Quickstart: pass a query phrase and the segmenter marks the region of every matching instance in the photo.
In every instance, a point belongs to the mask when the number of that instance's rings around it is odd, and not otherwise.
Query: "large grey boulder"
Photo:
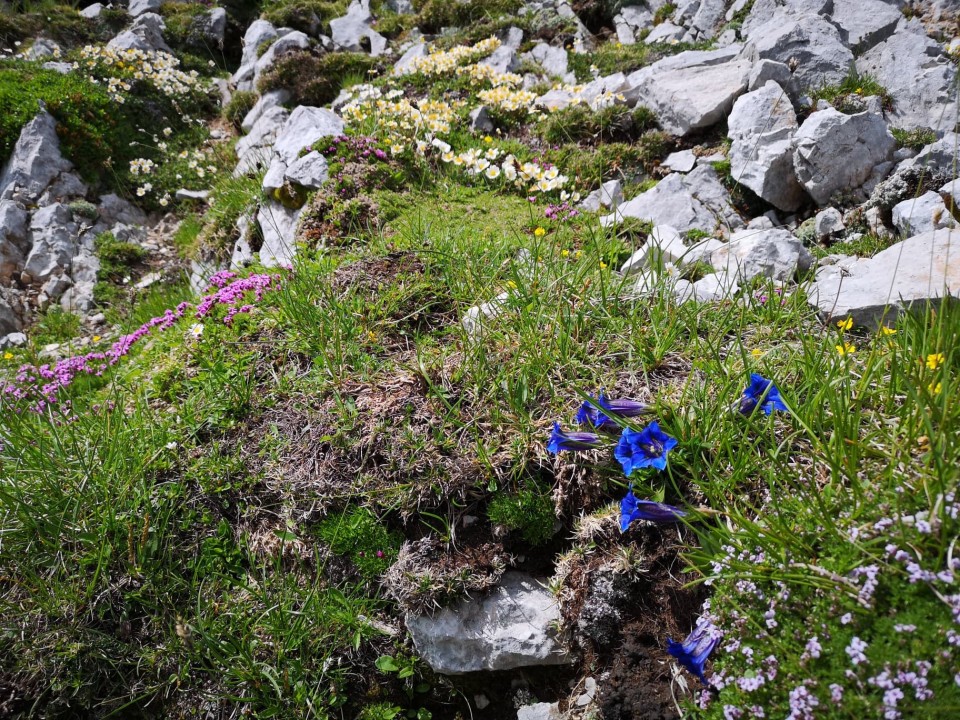
[[[947,208],[942,197],[937,192],[929,191],[920,196],[904,200],[893,207],[892,212],[892,220],[894,225],[903,237],[908,237],[931,231],[940,229],[957,227],[957,222]]]
[[[282,106],[290,97],[290,92],[282,88],[275,90],[269,91],[260,96],[257,101],[241,122],[241,128],[244,133],[250,133],[257,122],[266,112],[272,108]]]
[[[61,155],[59,141],[56,131],[56,120],[46,110],[42,110],[36,117],[24,126],[0,177],[0,199],[12,198],[16,189],[35,199],[62,173],[72,169],[72,164]]]
[[[344,126],[343,120],[329,109],[306,106],[299,106],[293,111],[277,136],[273,149],[279,158],[289,165],[297,159],[301,150],[311,145],[322,137],[337,136],[343,134]]]
[[[745,282],[760,276],[779,281],[792,280],[798,271],[803,272],[809,269],[813,263],[813,257],[798,238],[785,229],[766,228],[768,229],[745,229],[735,233],[727,244],[713,252],[710,259],[715,270],[741,282]]]
[[[291,266],[296,254],[296,231],[302,209],[294,209],[288,208],[278,202],[270,201],[263,204],[257,214],[257,222],[261,230],[263,241],[260,251],[260,261],[265,267],[284,266]]]
[[[619,13],[614,17],[614,26],[617,36],[617,40],[624,45],[631,45],[635,43],[639,32],[651,26],[653,19],[653,14],[645,5],[630,5],[620,9]]]
[[[905,129],[930,128],[941,134],[954,130],[958,120],[955,79],[956,67],[946,56],[937,43],[925,35],[909,28],[898,31],[857,59],[856,68],[861,75],[870,75],[890,93],[894,107],[887,117],[893,127]]]
[[[752,30],[749,42],[744,49],[744,56],[756,61],[764,59],[774,60],[794,67],[794,77],[801,88],[807,88],[840,83],[854,66],[854,57],[850,50],[843,42],[837,29],[826,19],[817,15],[802,14],[798,15],[788,11],[779,11],[761,25]]]
[[[796,16],[803,15],[829,15],[833,10],[834,0],[752,0],[750,10],[741,27],[741,36],[746,39],[750,39],[755,30],[770,21],[771,17],[787,14]],[[728,21],[732,19],[732,13],[740,11],[748,4],[748,0],[735,0],[726,17]]]
[[[315,150],[296,160],[286,169],[284,180],[308,189],[318,189],[328,178],[328,165],[325,157]]]
[[[239,162],[233,174],[240,175],[256,168],[269,166],[272,158],[271,148],[278,134],[290,116],[290,112],[281,106],[274,106],[268,110],[256,121],[248,135],[241,138],[236,145],[236,151]]]
[[[202,15],[198,24],[198,29],[201,36],[213,43],[218,47],[222,47],[224,42],[227,24],[227,14],[225,8],[213,8]]]
[[[852,318],[855,325],[875,329],[882,324],[892,325],[899,314],[915,303],[938,302],[947,297],[960,298],[960,232],[953,230],[938,230],[920,234],[893,245],[872,257],[847,264],[844,272],[830,274],[811,284],[807,291],[808,298],[825,318]]]
[[[163,31],[167,28],[161,16],[152,12],[147,12],[136,18],[133,23],[127,30],[123,31],[109,41],[108,48],[122,50],[138,50],[146,52],[160,51],[172,54],[172,51],[163,38]]]
[[[443,609],[434,616],[406,616],[406,623],[419,655],[428,663],[434,672],[447,675],[458,675],[472,672],[506,670],[522,667],[569,664],[573,659],[556,637],[556,626],[561,618],[556,598],[528,575],[509,571],[487,597],[463,600],[456,607]]]
[[[538,43],[528,52],[523,54],[522,58],[540,66],[547,75],[563,78],[568,72],[568,58],[567,51],[561,47],[556,47],[543,43]]]
[[[12,200],[0,200],[0,281],[8,280],[22,268],[26,253],[29,248],[27,242],[28,214],[23,206]]]
[[[231,82],[235,85],[238,90],[253,90],[253,82],[257,60],[259,59],[260,47],[265,43],[278,37],[277,29],[269,22],[258,18],[247,28],[242,43],[242,53],[240,66],[231,78]]]
[[[732,178],[781,210],[793,212],[807,201],[807,195],[794,174],[793,161],[793,137],[798,127],[796,116],[789,98],[781,86],[771,80],[759,89],[738,98],[728,118],[728,136],[732,141],[729,155]]]
[[[794,168],[797,178],[816,203],[822,206],[828,203],[834,194],[857,189],[869,179],[877,166],[890,161],[896,148],[896,142],[881,116],[867,112],[847,116],[831,107],[811,114],[795,134]]]
[[[410,46],[395,64],[392,71],[393,75],[402,75],[410,72],[415,61],[428,55],[426,44],[421,41]]]
[[[625,94],[629,99],[654,111],[662,128],[672,134],[682,136],[711,126],[723,120],[729,113],[736,98],[745,91],[752,63],[737,57],[738,48],[725,48],[714,51],[686,51],[658,61],[627,76],[626,81],[629,88]]]
[[[23,268],[36,281],[45,281],[55,273],[69,266],[78,249],[78,227],[74,221],[72,213],[67,205],[59,203],[36,210],[31,219],[29,231],[30,250]]]
[[[726,0],[699,0],[696,10],[689,24],[691,32],[695,34],[698,39],[705,40],[714,38],[726,11]]]
[[[147,217],[141,209],[115,194],[111,193],[100,197],[98,208],[99,220],[109,226],[119,223],[130,226],[143,226],[147,221]]]
[[[344,50],[357,51],[368,49],[371,55],[375,57],[384,53],[388,41],[372,28],[373,18],[369,8],[369,0],[353,0],[349,6],[345,16],[330,20],[331,34],[334,45]],[[364,39],[369,43],[368,47],[364,47]]]
[[[860,54],[886,39],[893,34],[903,16],[897,7],[882,0],[859,0],[851,1],[835,0],[830,19],[839,29],[841,38],[855,53]]]
[[[601,218],[601,226],[610,226],[628,217],[649,221],[655,225],[668,225],[680,232],[694,230],[726,235],[732,230],[742,226],[742,221],[731,206],[729,195],[710,166],[699,166],[691,173],[684,175],[675,173],[667,176],[655,187],[618,206],[614,213]]]
[[[613,179],[602,184],[601,187],[593,191],[581,202],[579,207],[584,210],[595,212],[599,211],[601,207],[612,209],[616,209],[623,201],[623,197],[622,184],[619,179]]]

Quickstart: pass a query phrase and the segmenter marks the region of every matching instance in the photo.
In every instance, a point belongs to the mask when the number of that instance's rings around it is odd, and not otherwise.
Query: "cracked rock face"
[[[455,607],[443,609],[433,616],[407,616],[406,623],[418,652],[436,673],[458,675],[472,672],[506,670],[521,667],[570,664],[573,659],[556,637],[555,628],[560,616],[556,598],[531,577],[521,572],[508,572],[487,597],[463,600]]]
[[[872,257],[849,262],[831,272],[825,272],[807,288],[808,297],[824,318],[852,318],[856,326],[875,330],[881,325],[893,326],[898,315],[916,304],[941,301],[947,297],[960,298],[960,263],[956,259],[960,253],[960,231],[941,229],[922,233],[894,245]]]

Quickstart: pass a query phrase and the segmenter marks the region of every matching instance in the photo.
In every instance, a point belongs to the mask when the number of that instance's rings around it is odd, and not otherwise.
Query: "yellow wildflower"
[[[856,352],[856,346],[848,342],[845,342],[841,345],[837,345],[835,346],[838,353],[841,356],[852,354]]]
[[[943,383],[939,382],[929,384],[927,388],[931,395],[939,395],[942,389],[942,384]]]
[[[896,334],[897,330],[895,328],[891,328],[884,326],[881,329],[882,334],[886,336],[890,336]]]
[[[945,358],[943,353],[935,353],[926,355],[926,365],[929,370],[937,370],[944,362]]]
[[[542,237],[546,234],[546,230],[542,227],[538,226],[534,231],[534,235],[537,237]]]
[[[599,264],[601,270],[604,269],[606,269],[608,267],[606,263],[602,261]]]
[[[5,353],[4,351],[3,359],[8,361],[12,359],[14,357],[12,353],[8,351],[6,351]]]
[[[565,258],[569,257],[570,253],[570,251],[566,249],[565,249],[561,251],[561,256]]]
[[[842,321],[837,322],[838,328],[842,331],[849,331],[853,326],[853,322],[852,317],[848,317],[848,318]]]

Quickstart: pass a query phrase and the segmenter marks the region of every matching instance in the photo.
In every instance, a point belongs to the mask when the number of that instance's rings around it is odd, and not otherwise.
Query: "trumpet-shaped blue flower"
[[[603,445],[603,441],[597,434],[588,432],[565,432],[561,430],[559,423],[555,422],[551,436],[547,446],[548,452],[555,454],[565,450],[570,451],[577,451],[594,449]]]
[[[668,651],[683,667],[696,676],[705,684],[709,684],[704,674],[704,665],[708,657],[719,642],[721,634],[711,622],[701,619],[696,627],[682,643],[668,639]]]
[[[616,459],[622,464],[625,475],[629,477],[634,469],[648,467],[654,467],[661,470],[666,467],[668,452],[677,445],[677,440],[667,435],[660,430],[658,423],[654,421],[641,431],[635,431],[629,428],[624,429],[614,452]]]
[[[620,508],[620,524],[621,532],[625,532],[633,521],[640,519],[662,524],[677,522],[687,514],[678,508],[667,504],[648,500],[638,500],[633,493],[632,486],[621,501]]]
[[[579,424],[583,425],[590,424],[598,428],[616,426],[615,421],[611,419],[611,415],[626,418],[639,416],[650,411],[649,405],[628,399],[611,400],[601,391],[595,400],[591,395],[590,400],[584,401],[574,419]]]
[[[759,407],[767,416],[776,410],[788,412],[788,408],[782,400],[778,389],[773,382],[756,373],[752,373],[750,385],[743,392],[739,406],[740,412],[745,415],[750,415]]]

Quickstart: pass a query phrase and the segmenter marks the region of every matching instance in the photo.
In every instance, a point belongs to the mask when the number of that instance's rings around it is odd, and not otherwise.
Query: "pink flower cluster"
[[[38,367],[28,364],[21,366],[13,379],[0,389],[0,397],[30,402],[29,409],[41,413],[48,405],[56,402],[59,391],[69,386],[78,375],[100,376],[127,355],[136,343],[155,329],[163,331],[171,327],[187,313],[192,304],[183,301],[173,310],[167,309],[163,315],[152,318],[131,333],[122,336],[105,352],[97,351],[60,360],[53,365],[45,364]],[[214,307],[222,305],[228,308],[223,322],[229,326],[236,315],[250,312],[254,306],[248,303],[240,304],[249,292],[253,292],[257,301],[261,301],[265,291],[279,286],[279,276],[257,274],[235,280],[236,274],[229,272],[220,272],[210,278],[209,285],[217,290],[203,297],[195,309],[195,318],[201,319],[208,315]]]

